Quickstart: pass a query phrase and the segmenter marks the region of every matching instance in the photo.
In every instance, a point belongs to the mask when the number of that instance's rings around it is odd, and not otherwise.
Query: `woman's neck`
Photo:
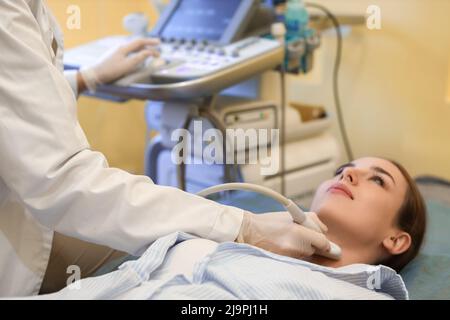
[[[334,260],[317,255],[304,259],[303,260],[313,263],[329,267],[333,267],[335,268],[344,266],[352,264],[373,264],[377,262],[380,254],[378,248],[371,248],[367,246],[362,245],[354,241],[349,241],[349,239],[339,239],[330,234],[326,234],[327,238],[340,246],[342,250],[342,254],[340,260]]]

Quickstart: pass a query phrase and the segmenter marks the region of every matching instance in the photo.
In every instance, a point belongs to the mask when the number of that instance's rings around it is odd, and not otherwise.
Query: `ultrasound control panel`
[[[167,61],[167,65],[163,68],[154,72],[151,77],[154,82],[169,82],[194,79],[206,76],[210,74],[216,73],[237,65],[242,64],[260,55],[263,55],[279,49],[279,44],[275,41],[259,38],[248,38],[226,46],[209,45],[206,43],[197,43],[193,42],[185,43],[164,43],[161,47],[161,57]]]
[[[160,58],[157,65],[150,62],[134,73],[126,76],[115,83],[98,87],[100,91],[126,98],[151,99],[185,98],[208,95],[244,80],[252,76],[281,64],[284,58],[284,48],[277,41],[259,37],[241,38],[255,10],[258,0],[173,0],[149,35],[161,39],[161,45],[157,48],[160,52]],[[112,48],[129,42],[132,38],[124,36],[118,36],[101,39],[73,49],[66,52],[64,62],[66,69],[76,69],[94,63],[99,57]]]

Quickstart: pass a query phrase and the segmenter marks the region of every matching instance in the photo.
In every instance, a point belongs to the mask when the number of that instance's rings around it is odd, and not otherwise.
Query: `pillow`
[[[450,234],[449,230],[450,226],[450,206],[445,203],[434,200],[426,200],[428,212],[428,224],[423,247],[419,255],[402,270],[401,274],[410,293],[410,299],[450,299]]]

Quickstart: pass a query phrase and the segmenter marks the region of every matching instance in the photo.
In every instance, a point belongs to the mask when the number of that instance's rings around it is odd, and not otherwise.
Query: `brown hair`
[[[421,247],[425,234],[427,217],[425,202],[415,182],[406,169],[396,161],[388,160],[397,167],[405,178],[408,186],[404,201],[397,215],[397,226],[403,231],[408,233],[411,237],[411,246],[403,253],[398,255],[394,255],[382,262],[385,265],[390,267],[399,272],[412,260],[416,257]]]

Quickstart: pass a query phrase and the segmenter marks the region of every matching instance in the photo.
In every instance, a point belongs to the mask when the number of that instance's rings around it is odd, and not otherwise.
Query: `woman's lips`
[[[342,194],[348,197],[353,200],[354,200],[353,194],[352,193],[348,187],[341,183],[334,183],[328,190],[328,192],[337,193]]]

